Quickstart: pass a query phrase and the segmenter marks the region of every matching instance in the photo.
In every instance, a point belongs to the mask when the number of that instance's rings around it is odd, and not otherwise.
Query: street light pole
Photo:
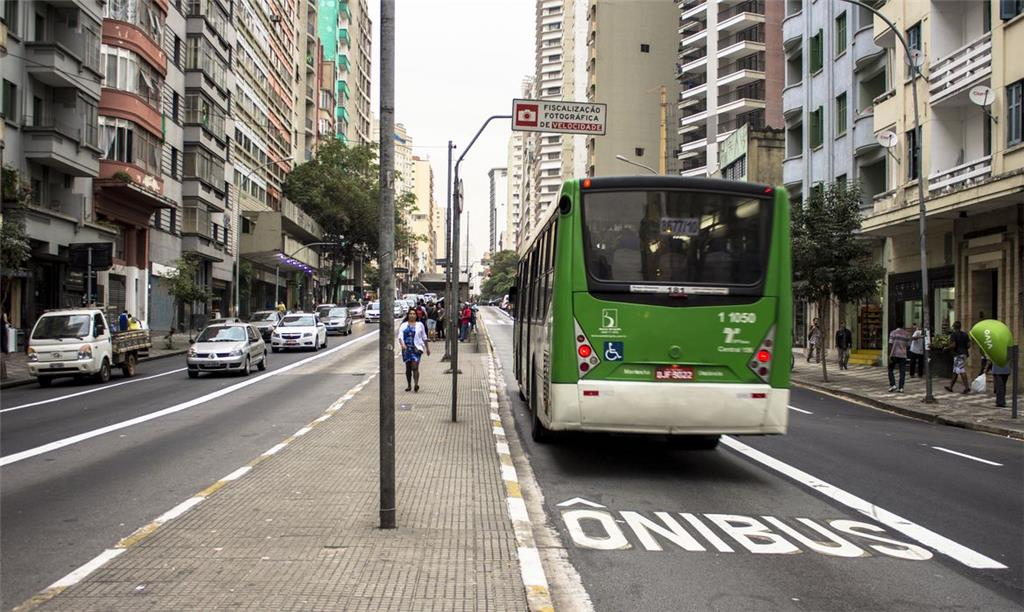
[[[457,303],[459,298],[459,245],[460,217],[462,206],[463,195],[460,188],[459,169],[464,158],[491,121],[498,119],[512,119],[511,115],[493,115],[486,120],[460,156],[455,165],[452,188],[455,192],[456,204],[453,208],[452,261],[448,262],[455,278],[454,289],[450,289],[449,297],[450,327],[453,336],[459,328]],[[452,385],[451,416],[452,423],[457,421],[458,373],[458,363],[459,343],[454,339],[452,343],[451,360]]]
[[[235,231],[236,237],[234,275],[234,305],[233,303],[234,316],[239,317],[240,295],[240,271],[241,255],[240,257],[241,242],[242,202],[239,196],[237,203]],[[294,156],[289,156],[279,160],[273,160],[252,168],[242,175],[244,178],[251,178],[252,174],[256,171],[277,163],[290,161],[294,159]]]
[[[923,157],[919,152],[916,156],[917,189],[919,204],[919,250],[921,271],[922,321],[925,333],[923,368],[926,384],[925,403],[935,403],[929,362],[930,348],[930,333],[929,326],[930,320],[929,287],[926,240],[926,218],[927,212],[924,183],[926,178],[922,173]],[[890,29],[905,51],[907,63],[912,73],[911,85],[913,101],[915,148],[923,152],[922,140],[923,134],[919,111],[919,104],[917,87],[920,74],[918,63],[921,59],[920,55],[915,57],[903,36],[895,24],[875,8],[857,0],[840,0],[868,10],[883,21]]]
[[[452,171],[453,155],[453,151],[456,147],[450,139],[448,145],[447,186],[447,194],[445,228],[445,269],[446,291],[449,297],[452,293],[451,250],[451,233],[453,209],[452,205],[453,199]],[[451,334],[445,333],[445,351],[441,361],[449,361],[451,358],[451,351],[452,341]]]
[[[618,160],[635,166],[640,167],[649,171],[653,174],[658,175],[659,172],[648,166],[644,164],[630,160],[621,154],[618,154],[614,157]]]

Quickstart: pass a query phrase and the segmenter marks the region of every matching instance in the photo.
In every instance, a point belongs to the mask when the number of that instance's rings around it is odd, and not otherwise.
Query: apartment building
[[[523,208],[524,194],[522,190],[525,167],[525,153],[524,149],[526,132],[513,131],[509,139],[507,155],[507,189],[506,200],[508,204],[506,211],[505,235],[503,239],[506,249],[517,250],[519,245],[520,223]]]
[[[586,43],[587,101],[607,104],[607,134],[597,137],[586,137],[586,175],[591,176],[646,174],[648,170],[617,160],[619,154],[665,175],[679,164],[673,154],[678,137],[676,129],[669,127],[681,87],[674,74],[679,38],[677,25],[679,10],[676,4],[659,0],[590,0],[587,14],[588,32]]]
[[[334,137],[334,123],[328,126],[320,123],[319,104],[321,85],[324,74],[324,55],[319,38],[318,27],[317,2],[300,2],[296,34],[295,61],[303,67],[298,73],[293,90],[294,103],[292,124],[293,140],[292,156],[296,163],[302,163],[312,159],[318,140],[324,136]]]
[[[882,4],[878,9],[894,23],[911,47],[922,51],[921,77],[916,80],[923,126],[915,131],[910,73],[902,46],[880,18],[873,21],[874,42],[884,49],[888,86],[873,101],[874,132],[894,132],[896,141],[885,161],[885,189],[875,195],[862,231],[884,240],[884,261],[887,271],[883,316],[885,329],[922,319],[920,255],[918,245],[918,181],[923,184],[925,197],[930,318],[924,323],[937,333],[945,332],[958,319],[968,328],[982,318],[1000,319],[1019,334],[1022,328],[1024,244],[1024,115],[1024,63],[1013,61],[1013,54],[1024,48],[1024,5],[1019,2],[955,2],[917,0]],[[979,351],[973,351],[971,371],[978,371]],[[920,176],[915,171],[918,157],[921,162]]]
[[[84,274],[69,267],[68,248],[74,242],[123,242],[122,230],[96,215],[93,181],[101,175],[101,146],[97,114],[103,90],[104,68],[99,60],[106,5],[98,0],[83,0],[75,3],[37,0],[0,4],[1,29],[6,31],[6,54],[0,54],[0,113],[3,119],[0,134],[0,158],[5,182],[17,179],[31,188],[31,204],[25,219],[32,255],[26,273],[14,279],[4,305],[15,328],[29,326],[44,309],[81,304],[86,291]],[[106,177],[112,174],[107,167],[103,167]]]
[[[679,144],[675,155],[680,161],[679,172],[686,176],[706,176],[715,173],[719,144],[740,126],[746,124],[755,129],[766,127],[783,129],[782,98],[784,61],[782,42],[782,27],[784,4],[783,0],[725,0],[717,2],[706,0],[684,0],[679,3],[678,30],[678,77],[681,87],[677,103]]]
[[[372,140],[372,116],[369,104],[370,88],[369,58],[372,51],[372,31],[365,0],[350,2],[343,0],[319,0],[317,17],[319,38],[324,59],[334,65],[333,84],[332,88],[335,136],[346,143],[363,144]]]
[[[233,5],[236,42],[234,55],[235,89],[233,93],[234,137],[232,152],[234,188],[231,192],[232,218],[241,211],[240,251],[248,269],[249,283],[241,297],[240,312],[246,313],[284,301],[291,305],[310,301],[315,290],[321,256],[306,244],[322,241],[323,232],[316,222],[283,196],[282,186],[286,175],[294,165],[298,131],[305,131],[305,121],[301,128],[295,125],[296,105],[305,105],[307,74],[317,75],[316,56],[311,67],[307,56],[294,53],[300,39],[307,50],[310,3],[279,3],[260,0],[236,0]]]
[[[413,155],[412,160],[412,192],[415,197],[415,207],[410,216],[411,232],[420,238],[415,245],[414,267],[410,269],[410,278],[414,279],[425,273],[433,273],[438,249],[436,240],[435,223],[437,208],[434,196],[434,180],[433,171],[429,158]]]
[[[488,172],[489,184],[489,244],[488,249],[492,253],[511,248],[505,241],[506,236],[508,211],[508,168],[493,168]]]
[[[859,184],[862,191],[864,213],[870,212],[874,196],[886,190],[886,151],[879,143],[874,130],[874,100],[889,89],[885,50],[875,44],[872,13],[868,9],[843,2],[814,2],[810,0],[786,0],[782,33],[785,67],[785,87],[782,92],[786,147],[782,178],[794,203],[807,199],[815,186],[827,183]],[[829,330],[842,318],[853,332],[854,347],[867,356],[878,357],[884,344],[881,325],[881,302],[879,296],[860,304],[843,304],[827,313],[816,313],[814,305],[796,304],[793,335],[798,346],[805,344],[810,320],[817,316],[830,320]],[[880,261],[882,253],[882,240],[865,235],[872,244]]]

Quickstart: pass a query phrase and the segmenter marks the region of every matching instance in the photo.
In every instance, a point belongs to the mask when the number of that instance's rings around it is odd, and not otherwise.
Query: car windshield
[[[329,309],[328,316],[334,318],[343,318],[347,316],[348,312],[347,308],[336,307]]]
[[[261,311],[253,314],[250,320],[253,322],[259,322],[272,321],[276,320],[276,311]]]
[[[91,316],[87,314],[72,314],[68,315],[50,315],[42,317],[33,330],[32,339],[57,339],[70,338],[83,339],[90,335],[90,326]]]
[[[346,306],[349,308],[357,308],[361,306],[358,302],[351,302]]]
[[[238,342],[246,340],[246,334],[244,328],[237,326],[210,326],[203,330],[197,339],[197,342]]]
[[[313,315],[307,314],[305,315],[299,315],[287,316],[281,321],[281,326],[286,327],[310,327],[315,325]]]
[[[368,307],[369,310],[379,310],[380,306],[379,302],[372,302]]]
[[[331,307],[322,307],[317,310],[317,314],[322,318],[324,318],[328,316],[332,309]]]

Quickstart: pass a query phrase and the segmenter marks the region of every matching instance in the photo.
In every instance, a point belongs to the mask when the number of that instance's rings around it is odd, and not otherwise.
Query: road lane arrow
[[[580,497],[576,497],[557,504],[558,507],[570,507],[576,505],[583,505],[595,508],[605,508],[605,506],[585,499]]]

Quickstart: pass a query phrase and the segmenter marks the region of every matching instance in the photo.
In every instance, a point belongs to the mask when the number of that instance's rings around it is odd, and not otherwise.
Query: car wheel
[[[251,363],[250,358],[247,356],[244,361],[243,366],[239,374],[244,377],[250,375]]]
[[[267,365],[268,355],[266,351],[264,351],[263,356],[261,360],[258,365],[258,371],[264,371],[267,369]]]
[[[110,380],[111,372],[110,361],[106,358],[104,358],[101,365],[100,371],[95,375],[96,380],[101,383],[105,383]]]
[[[188,370],[187,374],[190,379],[195,379],[199,377],[199,371],[195,370]]]
[[[53,377],[37,377],[37,381],[40,387],[49,387],[53,381]]]
[[[534,375],[532,382],[530,393],[531,421],[531,437],[533,441],[539,444],[546,444],[553,440],[554,434],[542,424],[538,416],[540,408],[537,393],[536,377]]]
[[[277,347],[272,347],[271,350],[274,354],[275,353],[279,352],[280,349]]]
[[[134,353],[131,353],[126,356],[124,364],[122,367],[122,373],[124,377],[129,378],[135,375],[136,371],[137,358]]]
[[[323,342],[322,347],[326,349],[328,346],[328,342],[326,334],[325,334]]]

